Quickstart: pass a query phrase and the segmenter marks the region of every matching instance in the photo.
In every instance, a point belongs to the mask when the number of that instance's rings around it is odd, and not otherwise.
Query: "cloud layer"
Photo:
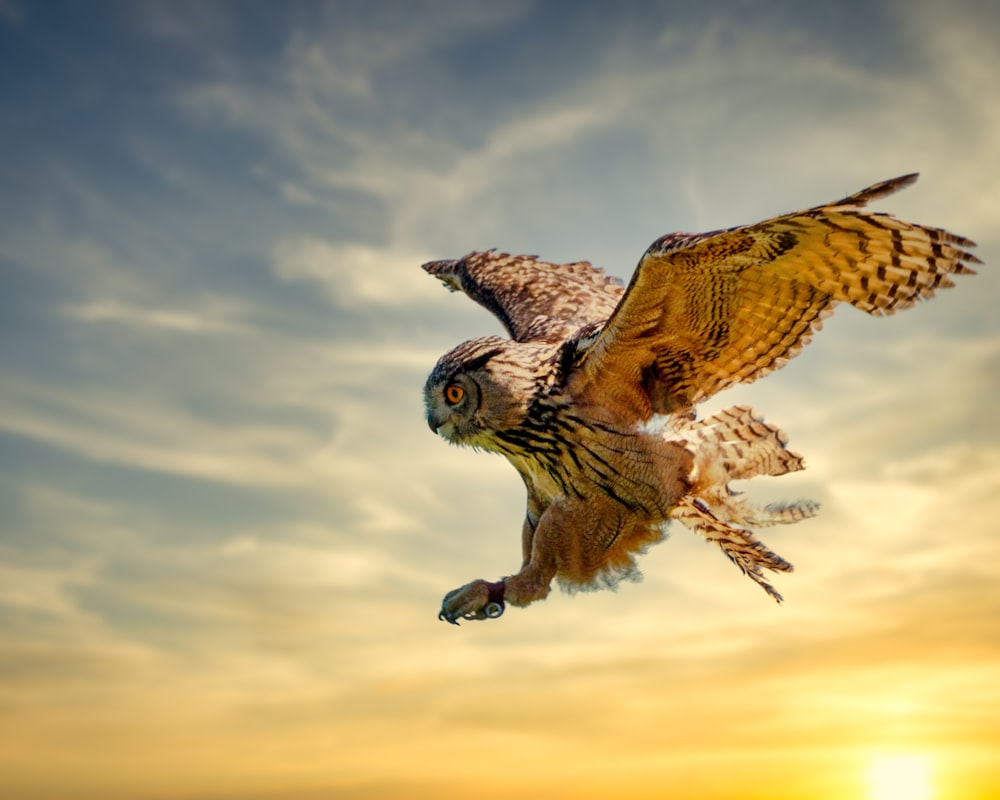
[[[998,149],[998,16],[989,3],[765,4],[593,4],[567,16],[548,3],[298,4],[108,3],[100,11],[0,1],[0,86],[9,100],[0,127],[9,156],[0,167],[0,659],[0,788],[12,796],[102,798],[508,797],[512,793],[659,797],[680,786],[688,798],[861,797],[867,764],[881,752],[916,752],[934,761],[940,800],[1000,792],[994,762],[998,725],[1000,441],[993,402],[1000,384]],[[539,606],[455,631],[434,618],[442,593],[469,580],[516,570],[524,499],[520,479],[502,460],[448,447],[427,433],[419,390],[437,356],[465,338],[501,330],[483,311],[425,278],[419,263],[494,246],[556,260],[588,259],[625,278],[649,241],[666,232],[731,226],[841,196],[874,181],[916,169],[922,181],[881,207],[979,240],[982,273],[898,318],[875,321],[841,308],[799,360],[765,380],[712,399],[704,411],[748,401],[788,432],[808,471],[745,488],[765,500],[811,496],[825,504],[821,517],[763,537],[798,570],[780,581],[787,603],[778,609],[713,550],[680,528],[642,560],[646,580],[611,593],[555,594]]]

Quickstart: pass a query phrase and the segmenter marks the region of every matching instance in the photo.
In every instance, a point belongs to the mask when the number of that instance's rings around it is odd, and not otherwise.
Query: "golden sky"
[[[592,3],[566,13],[552,3],[103,3],[96,7],[0,0],[0,84],[5,100],[0,214],[0,796],[17,800],[317,800],[324,798],[674,797],[695,800],[980,800],[1000,796],[1000,315],[1000,148],[1000,16],[990,3]],[[808,470],[740,487],[765,501],[811,497],[824,505],[818,518],[761,534],[796,570],[775,580],[786,601],[778,607],[711,547],[680,526],[641,560],[644,579],[609,592],[562,593],[489,622],[448,626],[436,618],[443,593],[476,577],[494,579],[518,568],[524,496],[519,477],[502,459],[450,447],[427,432],[419,391],[437,357],[463,339],[500,330],[493,318],[421,273],[422,261],[493,247],[560,260],[590,259],[625,279],[649,242],[666,232],[732,226],[823,202],[910,170],[922,179],[877,208],[977,239],[982,269],[929,303],[886,321],[841,308],[798,360],[760,382],[711,399],[704,412],[748,402],[786,431]]]

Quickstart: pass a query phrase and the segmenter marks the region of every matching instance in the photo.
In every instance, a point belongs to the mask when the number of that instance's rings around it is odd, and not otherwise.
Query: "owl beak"
[[[447,414],[441,414],[439,409],[429,408],[426,411],[426,418],[429,428],[434,434],[438,434],[447,417]]]
[[[447,415],[439,415],[432,412],[427,413],[427,420],[428,426],[433,433],[449,441],[453,441],[454,431],[453,423],[449,420]]]

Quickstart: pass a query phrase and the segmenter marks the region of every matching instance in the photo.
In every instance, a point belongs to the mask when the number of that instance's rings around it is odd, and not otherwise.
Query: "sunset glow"
[[[868,800],[935,800],[936,796],[933,777],[933,760],[926,754],[878,754],[871,759],[867,775],[868,789]]]

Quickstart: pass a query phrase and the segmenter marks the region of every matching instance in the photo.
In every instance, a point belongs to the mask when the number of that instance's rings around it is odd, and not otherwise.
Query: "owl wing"
[[[881,182],[836,202],[766,220],[757,224],[702,234],[670,234],[654,242],[641,259],[619,306],[589,347],[577,356],[574,378],[584,399],[588,392],[622,413],[646,420],[654,413],[679,413],[732,384],[754,380],[783,365],[799,352],[838,302],[846,301],[872,315],[887,315],[934,295],[935,289],[953,286],[950,275],[974,272],[966,265],[980,260],[961,248],[975,246],[972,241],[936,228],[913,224],[862,208],[869,202],[915,182],[916,174]]]
[[[512,338],[518,341],[544,340],[560,341],[584,325],[606,320],[615,309],[624,291],[622,281],[585,262],[558,264],[541,261],[532,256],[512,255],[491,251],[469,253],[460,259],[427,262],[421,268],[441,280],[451,291],[461,291],[494,314],[504,326]]]

